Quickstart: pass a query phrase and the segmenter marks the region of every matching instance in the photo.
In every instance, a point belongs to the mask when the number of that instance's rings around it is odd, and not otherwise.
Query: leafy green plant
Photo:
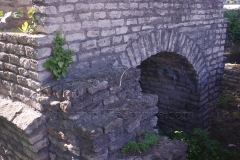
[[[28,13],[29,17],[32,21],[30,24],[26,21],[21,25],[21,29],[19,26],[18,30],[24,33],[28,33],[32,34],[36,32],[35,31],[37,27],[36,23],[37,21],[34,15],[35,11],[32,7],[28,12],[27,15]]]
[[[3,11],[0,10],[0,17],[3,17]]]
[[[225,106],[233,100],[233,96],[231,94],[225,93],[221,93],[219,97],[218,106],[221,108],[227,107]]]
[[[71,66],[70,65],[69,63],[73,61],[72,57],[71,56],[74,52],[75,51],[68,49],[66,50],[62,47],[66,44],[65,39],[61,38],[61,33],[60,31],[56,31],[55,34],[55,38],[52,43],[53,43],[55,47],[54,46],[53,56],[52,56],[47,60],[44,62],[43,66],[46,68],[50,69],[55,77],[56,77],[58,81],[63,75],[65,78],[67,71],[67,67]]]
[[[20,17],[22,14],[22,10],[18,9],[17,11],[12,13],[11,16],[13,18],[20,18]]]
[[[156,143],[158,140],[159,139],[158,136],[149,131],[148,131],[142,136],[144,137],[144,141],[139,143],[135,141],[130,141],[124,145],[124,146],[121,151],[124,153],[125,152],[129,150],[132,150],[140,152],[141,150],[145,150],[143,151],[147,150],[151,145],[157,144]]]
[[[168,132],[167,134],[169,137],[169,139],[172,139],[184,141],[188,143],[187,158],[189,160],[228,160],[232,158],[236,158],[237,157],[237,153],[224,148],[220,143],[219,141],[209,139],[209,132],[196,128],[193,132],[193,135],[189,135],[184,132],[177,130],[173,130]]]
[[[235,116],[233,117],[238,117],[239,116],[238,112],[234,111],[232,114]]]
[[[228,36],[232,42],[233,41],[235,43],[239,44],[240,42],[240,11],[234,10],[226,10],[224,13],[224,17],[227,18],[228,18],[227,29]]]

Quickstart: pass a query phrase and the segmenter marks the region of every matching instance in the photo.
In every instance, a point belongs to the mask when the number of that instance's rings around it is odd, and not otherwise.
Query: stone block
[[[64,20],[62,20],[60,20],[64,22],[65,19],[66,22],[72,22],[76,20],[76,16],[73,14],[69,14],[64,16]]]
[[[98,91],[100,91],[106,89],[108,86],[108,82],[106,81],[101,81],[103,82],[97,81],[96,82],[87,88],[88,93],[93,94],[97,92]]]
[[[14,118],[15,118],[16,114],[21,113],[21,112],[23,108],[24,107],[18,104],[21,104],[19,103],[15,103],[19,105],[16,105],[15,105],[11,102],[13,101],[7,100],[2,100],[0,104],[1,109],[0,111],[0,115],[1,117],[5,117],[7,120],[11,122]]]
[[[119,4],[116,3],[106,3],[105,5],[105,9],[117,9],[117,5]]]
[[[124,26],[124,19],[118,19],[116,20],[111,20],[111,26],[114,27],[119,26],[117,27],[121,26]]]
[[[108,97],[109,97],[109,91],[102,91],[102,92],[95,94],[94,93],[93,102],[94,103],[101,101],[102,101]]]
[[[79,14],[79,18],[83,20],[90,20],[92,17],[92,13],[90,12],[88,13],[83,13]]]
[[[98,41],[94,40],[89,40],[82,43],[82,48],[87,50],[92,49],[97,47],[97,43],[96,42]]]
[[[108,105],[110,105],[118,102],[119,100],[117,96],[115,95],[113,95],[103,101],[103,104],[107,106]]]
[[[36,71],[42,71],[46,69],[43,67],[43,63],[48,59],[36,60],[31,59],[30,62],[30,68]]]
[[[103,129],[99,127],[95,126],[92,124],[79,124],[75,126],[76,130],[76,131],[84,137],[90,140],[96,139],[97,138],[103,135]]]
[[[82,156],[87,159],[90,160],[95,160],[95,159],[99,160],[103,160],[107,159],[108,155],[108,149],[103,149],[103,150],[97,153],[93,153],[88,151],[83,151]]]
[[[44,138],[41,140],[35,143],[32,147],[35,153],[37,153],[41,150],[47,147],[48,147],[49,143],[49,141],[47,137],[45,138]]]
[[[87,37],[98,37],[99,35],[99,31],[88,31],[87,33]]]
[[[66,41],[70,42],[73,41],[83,40],[87,38],[86,37],[84,33],[85,32],[80,32],[78,33],[70,34],[66,35]],[[69,48],[71,49],[70,46]]]
[[[113,11],[109,12],[109,17],[113,19],[117,19],[121,18],[122,12],[120,11]]]
[[[124,27],[126,26],[122,27],[116,28],[116,33],[117,35],[124,34],[128,32],[128,27]]]
[[[140,126],[140,120],[139,119],[135,119],[135,120],[131,122],[131,123],[126,126],[126,130],[128,133],[132,133],[134,130]]]
[[[109,120],[111,121],[108,122],[106,121],[103,128],[104,128],[104,133],[106,134],[114,132],[116,132],[118,128],[122,128],[123,123],[123,119],[122,118],[118,118],[114,120],[110,119]]]
[[[84,148],[88,149],[89,151],[97,153],[97,152],[101,152],[102,150],[107,148],[108,142],[108,137],[106,136],[100,136],[102,137],[98,137],[98,139],[91,140],[83,139],[83,144]]]
[[[26,134],[30,135],[34,130],[35,129],[43,125],[44,125],[45,121],[44,116],[39,112],[35,111],[32,109],[25,107],[24,107],[20,114],[15,117],[12,122],[14,124],[20,128],[20,129],[25,131]]]
[[[19,57],[15,55],[11,54],[9,54],[9,63],[13,64],[18,65],[20,64]]]
[[[109,20],[98,20],[98,27],[101,28],[110,28],[111,26],[111,21]]]
[[[90,10],[95,10],[93,9],[99,10],[104,9],[104,3],[90,3],[89,6]]]
[[[106,36],[110,36],[115,34],[115,30],[113,29],[109,29],[111,30],[102,30],[101,35],[101,36],[105,37]]]
[[[74,9],[74,5],[70,4],[66,5],[60,5],[59,8],[59,12],[67,12],[75,10]]]
[[[80,22],[74,22],[76,23],[72,23],[64,24],[62,26],[62,31],[73,31],[80,30],[82,26]]]
[[[98,42],[97,40],[98,46],[103,47],[110,46],[111,42],[109,37],[101,39],[99,39]]]
[[[93,28],[98,26],[98,22],[96,21],[83,21],[82,26],[82,28]]]
[[[94,19],[102,19],[106,18],[106,12],[95,12],[94,15]]]

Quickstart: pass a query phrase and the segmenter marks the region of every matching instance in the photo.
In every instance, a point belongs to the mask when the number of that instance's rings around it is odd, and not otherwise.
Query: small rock
[[[236,147],[236,145],[232,144],[228,144],[228,147]]]

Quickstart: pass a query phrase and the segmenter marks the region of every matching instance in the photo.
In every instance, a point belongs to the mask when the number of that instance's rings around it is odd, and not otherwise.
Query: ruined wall
[[[42,88],[46,88],[42,91],[49,95],[45,99],[44,105],[45,111],[45,115],[48,120],[46,125],[48,136],[50,142],[49,149],[49,155],[53,160],[66,159],[76,159],[113,160],[117,159],[119,153],[124,144],[130,140],[134,140],[147,130],[153,130],[153,126],[155,126],[157,122],[157,117],[153,116],[158,112],[158,108],[156,105],[158,99],[156,95],[141,93],[141,88],[138,79],[140,75],[140,70],[134,68],[127,70],[121,79],[122,74],[126,69],[126,67],[118,67],[116,68],[108,67],[88,75],[86,74],[76,77],[73,79],[66,79],[60,83],[53,82]]]
[[[216,1],[198,0],[190,1],[186,0],[178,1],[167,1],[163,0],[156,2],[143,0],[139,1],[130,0],[126,1],[108,1],[104,0],[100,1],[71,1],[67,0],[61,1],[43,1],[33,0],[36,5],[38,22],[40,26],[39,30],[45,33],[52,33],[56,30],[61,30],[67,41],[68,47],[76,51],[76,61],[73,66],[73,70],[76,68],[81,69],[96,68],[107,63],[122,63],[123,57],[127,45],[133,40],[137,39],[143,35],[161,29],[175,30],[188,36],[198,44],[202,50],[201,54],[214,54],[206,49],[216,47],[213,52],[223,52],[222,44],[224,43],[225,35],[223,34],[225,30],[222,25],[224,24],[223,19],[222,1]]]
[[[154,1],[144,0],[124,0],[120,1],[110,0],[89,1],[83,0],[32,0],[38,21],[38,32],[48,35],[30,35],[6,33],[0,33],[0,61],[1,94],[8,96],[14,100],[20,100],[42,113],[45,120],[45,131],[49,140],[46,148],[51,159],[115,159],[120,149],[126,141],[135,138],[146,130],[151,130],[157,121],[156,114],[161,107],[156,107],[157,101],[156,95],[145,93],[147,86],[140,86],[141,73],[136,67],[147,61],[153,59],[163,53],[167,54],[160,61],[166,60],[166,65],[176,62],[172,60],[167,61],[169,55],[175,54],[182,57],[182,62],[192,69],[184,68],[181,72],[193,74],[190,78],[184,75],[184,82],[188,79],[194,78],[194,82],[184,83],[187,90],[189,84],[193,85],[196,89],[192,91],[199,96],[191,98],[191,104],[197,103],[194,109],[198,122],[197,126],[204,129],[209,128],[215,115],[215,106],[218,99],[221,78],[223,71],[223,46],[225,42],[225,30],[226,24],[223,15],[223,5],[221,0],[181,0],[177,1],[165,0]],[[63,47],[75,50],[73,57],[74,61],[68,71],[67,77],[60,81],[56,81],[47,70],[42,67],[43,63],[52,52],[53,31],[60,30],[68,43]],[[6,111],[1,115],[4,125],[12,122],[6,118]],[[158,69],[168,69],[169,66],[157,65]],[[15,129],[20,128],[20,134],[25,132],[21,126],[15,125]],[[184,97],[178,97],[187,99],[191,91]],[[174,66],[171,71],[178,70]],[[171,89],[171,81],[167,85]],[[170,111],[175,109],[168,106]],[[146,66],[152,68],[151,63]],[[190,122],[193,128],[195,123]],[[122,116],[127,113],[127,118]]]
[[[47,148],[49,143],[48,139],[45,125],[46,121],[45,117],[39,112],[32,109],[27,105],[20,102],[14,102],[10,100],[7,100],[1,97],[0,108],[0,133],[1,131],[0,138],[0,159],[12,159],[10,160],[16,159],[20,159],[24,160],[28,159],[32,159],[43,160],[48,158],[48,152]]]
[[[46,37],[48,36],[38,35],[17,34],[11,33],[6,33],[2,32],[4,33],[0,33],[0,69],[1,67],[0,74],[1,80],[0,86],[1,94],[3,94],[11,97],[14,99],[18,99],[25,103],[30,105],[34,107],[39,110],[43,110],[41,106],[37,101],[37,96],[36,92],[41,86],[46,79],[51,76],[51,73],[45,69],[42,65],[43,63],[51,53],[52,50],[51,45],[51,41]]]

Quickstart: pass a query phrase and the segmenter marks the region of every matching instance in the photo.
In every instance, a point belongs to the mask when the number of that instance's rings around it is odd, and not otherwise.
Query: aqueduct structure
[[[37,31],[41,34],[32,35],[20,33],[0,32],[0,92],[2,98],[0,102],[0,158],[7,159],[58,159],[82,159],[93,160],[115,159],[121,147],[128,141],[133,139],[156,126],[166,130],[177,127],[189,132],[194,128],[209,129],[216,114],[215,108],[218,100],[221,79],[224,67],[223,58],[226,22],[223,16],[223,0],[217,0],[77,0],[7,0],[0,0],[0,9],[5,12],[20,9],[25,13],[29,8],[34,7],[38,25]],[[52,42],[55,30],[60,30],[67,43],[64,47],[74,50],[73,60],[66,77],[59,81],[53,78],[50,71],[41,66],[52,54],[53,48]],[[15,21],[11,18],[6,24],[0,23],[0,30],[16,28],[28,17],[23,17]]]

